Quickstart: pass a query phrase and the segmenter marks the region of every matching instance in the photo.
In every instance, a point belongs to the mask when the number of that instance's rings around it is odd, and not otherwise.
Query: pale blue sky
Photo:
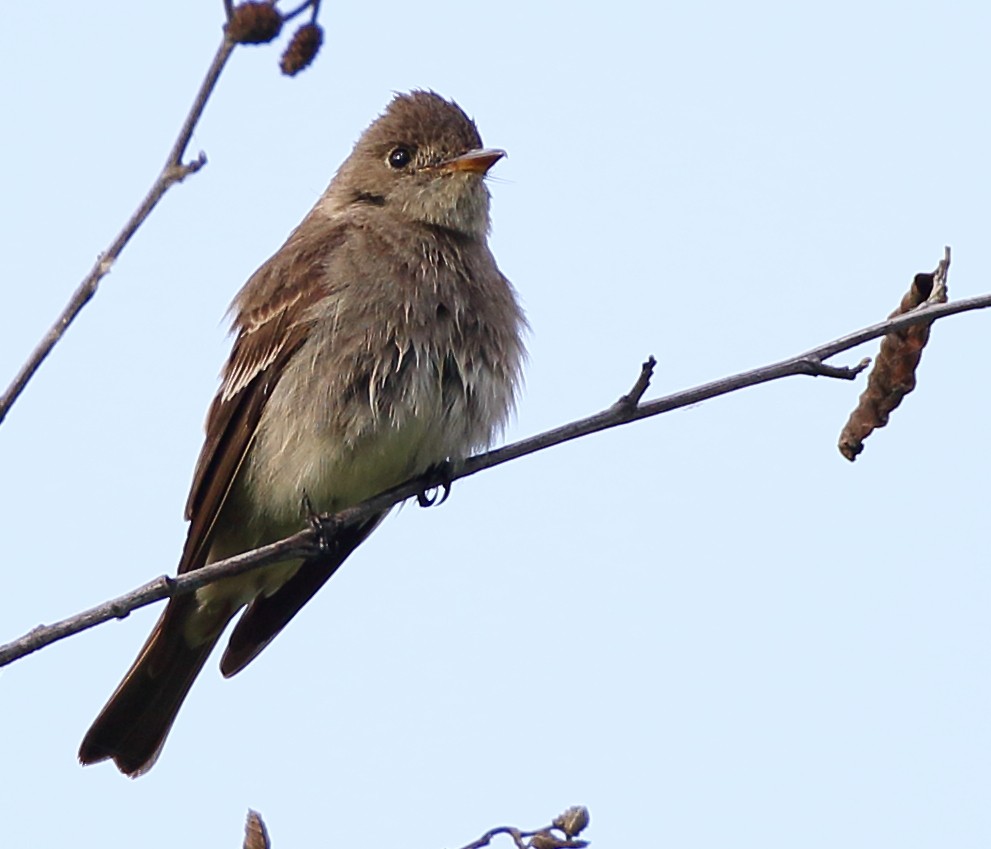
[[[6,846],[238,846],[246,808],[261,810],[278,849],[387,843],[454,848],[496,824],[539,825],[573,802],[591,807],[593,845],[785,849],[986,847],[991,840],[991,579],[987,515],[991,411],[984,354],[991,315],[973,313],[937,324],[917,388],[852,466],[834,448],[839,431],[864,384],[796,377],[548,451],[459,483],[441,509],[407,508],[391,517],[275,643],[243,674],[224,682],[211,659],[153,772],[133,783],[106,765],[84,769],[74,762],[79,739],[146,637],[157,607],[53,646],[0,672],[0,807]],[[4,590],[0,596],[0,642],[173,570],[185,532],[181,514],[208,404],[228,348],[222,316],[233,294],[306,212],[364,127],[399,89],[435,88],[474,114],[486,143],[510,151],[493,178],[493,251],[519,291],[533,328],[527,387],[511,439],[602,409],[628,389],[648,353],[659,360],[652,396],[778,359],[883,318],[912,280],[952,245],[951,297],[991,291],[990,7],[985,3],[458,3],[324,4],[327,43],[315,67],[291,81],[277,74],[278,48],[244,48],[235,55],[192,142],[211,162],[166,198],[0,429]],[[6,383],[155,176],[220,37],[221,2],[178,0],[169,4],[14,4],[5,10],[0,92],[5,175],[0,211],[4,309],[0,313],[0,382]],[[874,354],[870,345],[835,362]]]

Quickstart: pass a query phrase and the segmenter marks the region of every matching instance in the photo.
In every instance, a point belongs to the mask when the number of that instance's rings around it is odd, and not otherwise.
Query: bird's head
[[[386,208],[391,212],[418,222],[441,227],[472,237],[483,237],[489,229],[489,194],[483,179],[490,168],[506,154],[503,150],[484,149],[475,123],[455,104],[428,90],[396,95],[382,115],[366,129],[329,187],[326,198],[332,208],[339,209],[351,204],[368,204]]]

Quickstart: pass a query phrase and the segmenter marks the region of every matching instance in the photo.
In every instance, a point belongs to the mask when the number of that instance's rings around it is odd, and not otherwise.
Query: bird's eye
[[[388,162],[391,167],[397,169],[406,167],[412,160],[412,154],[409,149],[402,147],[397,147],[391,151],[388,157]]]

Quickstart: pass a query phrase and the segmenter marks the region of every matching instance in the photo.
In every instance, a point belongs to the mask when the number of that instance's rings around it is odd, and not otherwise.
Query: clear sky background
[[[157,767],[137,781],[74,760],[80,738],[150,631],[158,606],[59,643],[0,671],[0,806],[5,846],[238,847],[246,808],[262,811],[277,849],[364,845],[459,847],[495,824],[540,825],[573,802],[591,807],[593,847],[986,847],[991,841],[991,564],[988,552],[988,312],[937,323],[917,388],[852,466],[834,448],[863,384],[795,377],[560,447],[458,483],[444,507],[395,513],[254,665],[224,682],[213,658],[193,690]],[[290,81],[276,71],[280,47],[238,49],[191,144],[210,164],[167,196],[0,428],[0,528],[3,538],[0,642],[173,571],[185,533],[182,511],[217,373],[229,349],[223,313],[235,292],[312,205],[359,134],[398,89],[436,88],[476,117],[485,142],[511,154],[493,170],[493,252],[520,293],[532,326],[527,388],[509,440],[603,409],[629,388],[648,353],[659,360],[649,398],[790,355],[885,317],[912,280],[952,245],[951,298],[991,291],[990,8],[987,3],[472,3],[325,3],[326,44],[314,68]],[[9,4],[0,64],[4,175],[0,204],[0,380],[5,385],[157,174],[220,37],[221,2],[179,0],[165,4]],[[844,365],[875,353],[874,343],[835,360]]]

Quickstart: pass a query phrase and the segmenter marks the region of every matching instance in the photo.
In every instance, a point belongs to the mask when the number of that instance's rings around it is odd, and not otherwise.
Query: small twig
[[[192,135],[221,72],[235,45],[225,38],[217,51],[160,174],[145,197],[112,243],[98,258],[93,267],[74,292],[65,308],[31,354],[0,399],[0,423],[2,423],[10,409],[42,363],[64,334],[68,327],[94,295],[102,278],[107,275],[127,244],[169,188],[206,165],[206,156],[202,153],[184,165],[182,160]]]
[[[588,810],[583,806],[573,806],[560,815],[549,826],[529,831],[524,831],[516,827],[504,826],[491,829],[460,849],[481,849],[490,845],[492,840],[499,835],[509,835],[518,849],[584,849],[589,843],[575,837],[588,826],[589,818]],[[526,837],[531,839],[529,845],[525,841]],[[561,832],[564,836],[559,836],[554,832]]]
[[[929,306],[871,326],[819,346],[790,359],[725,378],[632,407],[615,404],[602,412],[448,466],[440,467],[332,516],[318,517],[316,525],[278,542],[215,563],[173,579],[160,578],[123,596],[49,626],[40,626],[19,639],[0,647],[0,667],[56,641],[162,599],[186,593],[222,577],[229,577],[293,557],[313,556],[321,551],[321,537],[330,545],[339,529],[372,517],[411,497],[532,453],[597,432],[687,406],[754,385],[794,375],[819,374],[847,379],[864,365],[863,361],[852,370],[840,369],[836,375],[823,368],[821,360],[916,323],[932,321],[961,312],[991,307],[991,294],[950,303]]]
[[[284,22],[288,22],[303,13],[309,8],[313,10],[311,18],[315,20],[318,13],[320,4],[319,0],[305,0],[301,4],[292,10],[283,14],[282,17]]]
[[[501,834],[505,834],[510,836],[518,849],[526,849],[523,839],[523,834],[519,829],[512,827],[496,827],[488,831],[477,839],[466,845],[461,849],[480,849],[483,847],[488,846],[495,837]]]
[[[944,251],[944,257],[940,261],[934,273],[934,283],[932,291],[927,299],[927,303],[931,304],[936,303],[945,303],[947,300],[947,284],[948,272],[951,261],[951,250],[950,246],[945,246]]]
[[[811,357],[803,362],[807,369],[804,373],[813,376],[824,376],[838,379],[853,380],[871,364],[871,358],[864,358],[855,366],[833,366],[823,363],[819,358]]]
[[[629,409],[635,409],[649,386],[657,360],[651,355],[642,365],[640,375],[630,391],[618,399],[616,406]]]

